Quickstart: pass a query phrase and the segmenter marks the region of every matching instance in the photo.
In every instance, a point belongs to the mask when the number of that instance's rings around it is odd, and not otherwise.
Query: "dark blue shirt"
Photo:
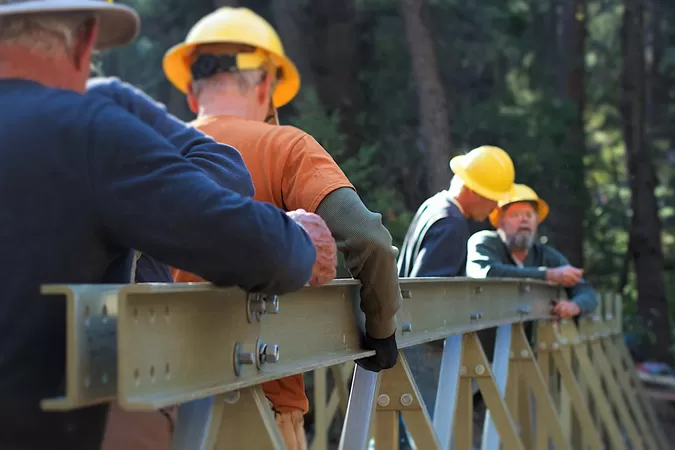
[[[98,77],[89,79],[87,83],[87,96],[101,97],[112,101],[140,119],[172,144],[177,152],[184,156],[190,156],[191,162],[201,169],[217,183],[244,196],[253,197],[255,192],[251,176],[238,150],[231,146],[216,143],[211,139],[195,128],[187,125],[174,116],[168,113],[166,107],[129,83],[123,82],[115,77]]]
[[[187,270],[221,286],[239,286],[246,290],[281,294],[301,288],[310,277],[316,252],[307,234],[279,209],[237,194],[214,181],[205,168],[214,166],[223,147],[206,138],[182,155],[174,144],[109,99],[49,88],[26,80],[0,80],[0,206],[3,220],[0,234],[0,366],[0,449],[99,449],[107,407],[93,407],[74,412],[46,413],[39,410],[40,399],[62,395],[65,370],[65,310],[63,300],[41,296],[40,285],[55,283],[128,283],[133,248],[175,267]]]
[[[465,272],[467,252],[467,242],[469,238],[469,226],[467,220],[452,200],[448,191],[441,191],[424,202],[417,211],[406,234],[398,260],[399,277],[449,277],[464,276]]]
[[[231,146],[221,145],[218,151],[213,151],[212,140],[195,128],[185,124],[167,111],[166,107],[132,85],[122,81],[116,77],[97,77],[88,79],[86,96],[95,96],[110,99],[144,122],[169,141],[182,156],[192,155],[194,162],[201,168],[216,182],[242,195],[252,197],[255,192],[251,177],[239,152]],[[169,267],[146,254],[141,254],[136,266],[135,281],[139,283],[161,282],[165,283],[174,282]],[[194,158],[199,146],[204,148],[201,158]]]
[[[135,280],[138,283],[172,283],[173,279],[170,268],[166,265],[145,254],[141,254],[141,255],[137,262]]]

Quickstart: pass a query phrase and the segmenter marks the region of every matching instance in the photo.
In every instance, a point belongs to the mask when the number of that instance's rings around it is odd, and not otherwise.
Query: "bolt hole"
[[[139,369],[135,369],[134,372],[134,379],[137,380],[140,378],[140,373]]]
[[[107,305],[103,305],[102,310],[102,315],[105,317],[107,317],[108,313]]]
[[[170,365],[171,364],[167,363],[165,365],[165,374],[168,375],[170,374]]]
[[[155,376],[155,370],[154,366],[151,366],[150,369],[150,376],[153,377]]]
[[[134,319],[138,319],[138,309],[139,308],[135,307],[133,309],[132,315],[133,314]]]
[[[89,305],[85,305],[84,310],[84,316],[85,320],[89,318],[90,314],[90,309]]]

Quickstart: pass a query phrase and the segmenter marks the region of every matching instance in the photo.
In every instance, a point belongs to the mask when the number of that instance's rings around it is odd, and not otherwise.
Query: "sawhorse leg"
[[[260,385],[186,403],[179,407],[177,422],[172,444],[172,450],[227,450],[231,449],[264,450],[285,450],[286,448],[275,420],[274,415]]]

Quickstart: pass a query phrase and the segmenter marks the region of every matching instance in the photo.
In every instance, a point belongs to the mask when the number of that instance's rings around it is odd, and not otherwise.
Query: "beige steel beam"
[[[337,280],[320,288],[307,287],[298,292],[277,298],[250,294],[235,288],[219,289],[207,283],[47,286],[43,292],[66,296],[68,315],[67,391],[65,398],[44,400],[42,408],[65,410],[109,401],[116,397],[123,408],[138,410],[149,410],[190,401],[258,384],[262,382],[372,355],[372,351],[364,350],[360,341],[363,317],[358,308],[360,283],[354,280]],[[400,280],[404,303],[398,314],[398,341],[401,348],[458,334],[515,322],[549,318],[552,301],[564,297],[564,290],[541,281],[508,279],[463,279],[422,278]]]

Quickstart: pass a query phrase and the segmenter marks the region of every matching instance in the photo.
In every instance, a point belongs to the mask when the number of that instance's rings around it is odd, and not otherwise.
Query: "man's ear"
[[[273,81],[273,73],[267,73],[262,81],[258,86],[258,90],[257,100],[261,106],[263,105],[267,106],[270,102],[273,91],[272,83]]]
[[[187,87],[188,92],[187,97],[187,102],[190,109],[194,114],[197,114],[199,109],[199,104],[196,96],[193,89],[193,85],[191,81]]]
[[[98,22],[94,19],[89,19],[78,31],[73,44],[72,55],[75,68],[79,71],[85,70],[89,72],[93,52],[98,35]]]

